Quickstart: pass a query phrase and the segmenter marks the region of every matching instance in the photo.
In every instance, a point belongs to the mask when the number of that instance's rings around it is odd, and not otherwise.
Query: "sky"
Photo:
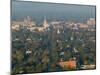
[[[29,16],[34,20],[38,22],[44,21],[43,20],[43,19],[45,15],[48,20],[55,20],[53,19],[62,20],[72,20],[81,21],[85,21],[90,18],[95,18],[95,6],[87,5],[77,5],[65,4],[49,3],[37,2],[33,2],[29,1],[31,2],[19,1],[12,1],[12,9],[11,13],[12,11],[12,17],[11,15],[12,20],[21,20],[27,16]]]

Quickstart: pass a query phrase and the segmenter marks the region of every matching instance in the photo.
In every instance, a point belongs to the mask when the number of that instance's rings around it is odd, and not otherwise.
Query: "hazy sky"
[[[87,5],[89,6],[83,5],[76,5],[62,4],[48,3],[32,2],[25,2],[17,1],[13,1],[12,4],[12,19],[15,20],[21,19],[27,16],[29,16],[33,19],[37,20],[35,21],[39,20],[41,21],[45,15],[47,18],[47,19],[52,20],[50,19],[56,18],[60,20],[67,19],[65,20],[75,19],[79,21],[87,19],[93,17],[91,18],[95,18],[95,6],[91,6]]]

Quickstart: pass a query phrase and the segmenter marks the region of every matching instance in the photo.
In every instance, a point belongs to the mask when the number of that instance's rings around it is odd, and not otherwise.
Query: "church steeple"
[[[44,16],[44,20],[43,24],[44,28],[45,28],[49,27],[48,23],[46,19],[46,16]]]

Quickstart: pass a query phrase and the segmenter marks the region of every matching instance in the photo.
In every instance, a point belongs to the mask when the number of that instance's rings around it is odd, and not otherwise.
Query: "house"
[[[87,65],[82,65],[81,68],[84,69],[95,69],[96,67],[96,65],[94,64],[91,64]]]
[[[71,69],[75,69],[76,67],[76,59],[75,58],[71,58],[73,59],[69,59],[68,61],[60,61],[59,64],[62,68],[66,67]]]

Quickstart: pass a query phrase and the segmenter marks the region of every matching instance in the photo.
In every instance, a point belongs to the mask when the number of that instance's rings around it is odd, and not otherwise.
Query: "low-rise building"
[[[74,59],[70,59],[67,61],[63,61],[63,60],[59,62],[59,64],[63,69],[65,67],[71,69],[76,69],[76,60]]]

